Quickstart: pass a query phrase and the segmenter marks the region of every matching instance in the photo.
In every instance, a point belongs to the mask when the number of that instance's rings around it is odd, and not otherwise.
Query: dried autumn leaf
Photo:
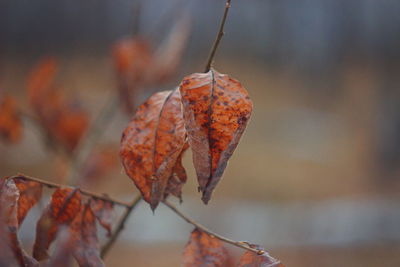
[[[111,236],[112,226],[115,217],[114,210],[114,205],[112,202],[106,201],[100,199],[92,198],[90,203],[91,205],[91,209],[102,227],[106,230],[109,237]]]
[[[63,228],[58,231],[60,232],[59,233],[57,239],[55,243],[55,249],[49,260],[44,264],[43,265],[47,267],[55,267],[53,266],[62,267],[69,267],[73,266],[72,257],[73,259],[73,254],[74,244],[71,240],[71,234],[68,228]]]
[[[74,149],[85,132],[89,123],[89,118],[88,114],[79,103],[77,99],[71,97],[67,97],[59,87],[55,83],[55,76],[57,68],[57,64],[54,58],[45,58],[36,65],[32,71],[28,79],[27,86],[29,101],[38,117],[39,121],[53,139],[61,144],[70,151]]]
[[[22,123],[17,111],[16,102],[14,98],[10,96],[4,95],[6,96],[0,97],[0,137],[4,140],[11,143],[16,143],[21,139],[22,133]]]
[[[140,191],[145,201],[149,203],[153,211],[163,198],[166,186],[185,143],[186,134],[181,109],[180,95],[178,90],[172,91],[165,91],[157,93],[152,96],[143,104],[138,109],[135,115],[124,131],[121,142],[120,154],[123,165],[127,174],[134,182]]]
[[[169,178],[167,186],[165,190],[165,197],[166,197],[170,194],[178,198],[182,203],[182,188],[184,184],[185,184],[187,180],[187,176],[186,171],[182,164],[182,158],[184,153],[189,147],[189,146],[186,142],[179,156],[173,169],[173,171],[171,177]]]
[[[58,188],[53,194],[49,204],[43,213],[37,224],[36,231],[36,237],[33,250],[33,257],[39,261],[48,258],[47,250],[54,239],[60,226],[65,225],[69,225],[79,213],[81,209],[81,195],[78,189],[66,188]]]
[[[214,70],[204,73],[195,73],[184,78],[180,85],[185,123],[188,136],[188,140],[193,152],[193,160],[197,175],[199,186],[199,190],[203,193],[202,200],[206,205],[211,197],[212,192],[221,178],[226,167],[227,162],[233,153],[246,126],[252,111],[252,103],[245,88],[236,80],[232,79],[227,75],[221,74]]]
[[[141,37],[136,37],[134,38],[129,38],[118,41],[113,50],[113,54],[118,77],[118,87],[121,103],[122,101],[125,111],[130,115],[134,109],[134,98],[137,90],[144,86],[146,74],[153,59],[150,43]]]
[[[99,149],[94,150],[89,156],[83,167],[81,176],[85,182],[91,183],[96,182],[114,169],[118,166],[118,147],[114,146],[106,146]]]
[[[195,229],[191,234],[189,241],[184,250],[183,257],[183,267],[197,267],[195,266],[203,267],[226,267],[230,266],[230,262],[229,255],[227,251],[224,247],[221,241],[216,238],[209,235],[197,229]]]
[[[72,235],[74,247],[72,252],[80,267],[88,266],[92,267],[105,266],[101,259],[99,249],[99,244],[97,236],[96,222],[96,218],[91,208],[90,200],[88,204],[87,202],[82,208],[81,211],[71,224],[70,229]]]
[[[17,234],[19,226],[23,219],[26,214],[29,210],[36,202],[31,205],[31,203],[27,204],[25,200],[20,201],[21,198],[26,198],[26,192],[22,191],[20,192],[17,186],[15,181],[16,179],[7,178],[3,180],[2,185],[0,191],[0,218],[3,220],[0,224],[3,229],[7,235],[6,240],[1,240],[4,242],[8,242],[7,245],[11,250],[15,258],[21,266],[37,266],[36,260],[27,255],[27,254],[22,248]],[[20,204],[25,206],[19,207]],[[21,217],[19,216],[24,215]]]
[[[238,267],[284,267],[284,265],[278,260],[277,260],[269,255],[264,249],[257,245],[250,245],[250,247],[257,249],[265,252],[262,254],[258,254],[254,252],[248,251],[245,252],[240,259]]]

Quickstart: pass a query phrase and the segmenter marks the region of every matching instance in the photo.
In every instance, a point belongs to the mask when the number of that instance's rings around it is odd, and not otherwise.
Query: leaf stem
[[[104,195],[96,193],[82,189],[79,189],[80,192],[85,195],[88,196],[110,202],[116,205],[122,206],[127,208],[131,208],[131,204],[111,198],[106,195]],[[40,183],[48,187],[53,188],[58,188],[66,186],[56,183],[29,176],[23,174],[19,174],[14,176],[9,177],[10,179],[15,178],[20,178]]]
[[[116,229],[108,240],[106,244],[101,248],[101,252],[100,254],[102,259],[104,258],[113,245],[117,239],[120,233],[124,228],[125,224],[131,213],[139,203],[142,199],[141,195],[138,195],[127,208],[125,212],[121,218],[116,228]]]
[[[225,8],[224,12],[216,38],[210,52],[206,65],[205,70],[204,72],[208,72],[211,68],[214,56],[221,40],[224,34],[224,28],[228,13],[229,9],[231,5],[231,0],[226,0]]]
[[[261,250],[250,247],[249,243],[248,243],[244,241],[236,241],[229,239],[210,230],[204,226],[198,223],[186,215],[176,208],[173,204],[166,200],[162,202],[173,211],[187,222],[191,224],[197,228],[197,229],[206,233],[213,237],[214,237],[222,241],[243,249],[251,251],[259,255],[263,254],[266,252],[263,250]]]

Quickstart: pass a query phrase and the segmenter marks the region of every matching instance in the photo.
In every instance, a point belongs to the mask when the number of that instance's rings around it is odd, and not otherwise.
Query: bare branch
[[[244,241],[235,241],[222,236],[218,234],[213,232],[204,226],[198,223],[184,214],[168,201],[164,199],[163,203],[167,206],[179,216],[189,223],[196,227],[197,229],[202,231],[224,242],[238,247],[243,249],[251,251],[260,255],[265,253],[265,251],[256,249],[249,246],[249,243]]]
[[[206,72],[208,72],[211,68],[214,56],[221,40],[224,34],[224,27],[227,17],[229,9],[231,5],[231,0],[226,0],[225,8],[224,12],[218,32],[216,38],[212,47],[206,64],[205,71]]]

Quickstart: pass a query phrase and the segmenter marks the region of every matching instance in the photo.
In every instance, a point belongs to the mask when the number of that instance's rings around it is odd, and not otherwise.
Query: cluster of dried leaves
[[[67,187],[63,188],[57,188],[52,195],[50,202],[44,210],[36,226],[36,236],[31,258],[23,249],[18,238],[18,231],[27,214],[38,202],[42,196],[42,183],[30,180],[23,176],[4,177],[0,182],[0,241],[1,245],[0,262],[8,263],[0,266],[40,266],[60,266],[69,266],[68,262],[73,258],[82,266],[104,266],[100,256],[96,225],[96,220],[105,228],[109,235],[111,234],[111,226],[113,219],[113,203],[91,197],[84,199],[79,190]],[[49,256],[49,247],[58,236],[58,245],[52,256]],[[62,265],[53,265],[58,261],[62,262]]]

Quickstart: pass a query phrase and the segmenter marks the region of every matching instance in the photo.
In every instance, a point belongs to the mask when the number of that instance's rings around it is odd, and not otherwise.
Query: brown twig
[[[214,232],[210,230],[204,226],[198,223],[184,214],[168,201],[164,199],[163,203],[167,206],[179,216],[189,223],[196,227],[197,229],[202,231],[222,241],[246,250],[248,250],[258,254],[259,255],[263,254],[266,252],[264,250],[260,250],[250,247],[249,243],[248,243],[244,241],[236,241],[229,239]]]
[[[121,218],[117,226],[115,231],[112,234],[105,245],[101,248],[101,258],[104,258],[105,256],[111,248],[117,239],[120,233],[124,228],[125,224],[131,213],[134,209],[139,203],[142,199],[141,195],[138,195],[127,208],[125,212]]]
[[[216,38],[210,52],[206,65],[205,72],[208,72],[211,68],[214,56],[221,40],[224,34],[224,27],[227,17],[229,9],[231,5],[231,0],[226,0],[225,8],[224,12]]]
[[[129,209],[131,205],[132,204],[117,200],[116,200],[106,195],[104,195],[92,192],[87,190],[81,189],[79,189],[80,192],[85,195],[113,203],[113,204],[125,207]],[[15,178],[20,178],[40,183],[48,187],[53,188],[59,188],[67,186],[56,183],[29,176],[23,174],[19,174],[14,176],[9,177],[10,179]]]

